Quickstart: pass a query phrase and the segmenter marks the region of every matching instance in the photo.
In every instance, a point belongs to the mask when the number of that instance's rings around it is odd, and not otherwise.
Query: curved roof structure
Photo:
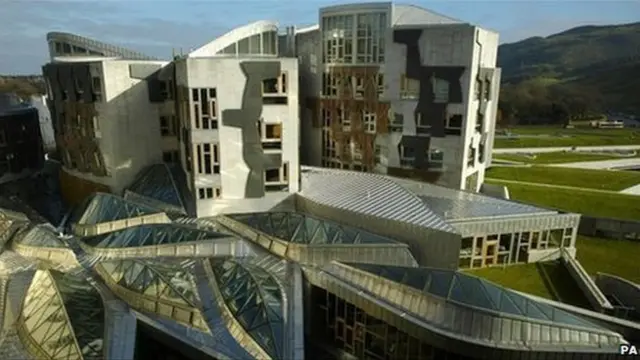
[[[71,222],[84,225],[91,225],[130,218],[163,212],[161,210],[128,201],[120,197],[111,194],[101,193],[95,193],[81,206],[75,212],[74,217]]]
[[[301,174],[302,179],[301,194],[304,198],[323,205],[358,212],[364,214],[408,223],[438,230],[455,233],[457,231],[441,217],[427,207],[421,199],[385,176],[351,171],[304,167]]]
[[[101,248],[122,248],[152,246],[200,241],[203,240],[212,240],[218,238],[228,238],[229,236],[224,234],[201,230],[189,227],[172,224],[145,224],[131,227],[99,235],[84,238],[82,241],[91,246]]]
[[[267,212],[263,213],[238,214],[228,216],[268,235],[293,243],[304,244],[348,244],[352,245],[361,244],[398,244],[398,242],[388,238],[365,231],[318,218],[306,214],[291,212]]]
[[[51,32],[47,34],[47,41],[50,45],[50,54],[52,58],[65,57],[106,57],[130,60],[158,60],[154,58],[136,51],[130,50],[123,47],[113,45],[97,41],[92,39],[69,33],[61,32]]]
[[[161,208],[165,211],[186,215],[187,211],[184,198],[188,196],[184,176],[181,172],[182,170],[178,165],[164,164],[152,165],[145,169],[133,184],[129,188],[125,193],[125,199],[129,199],[155,207]]]
[[[24,301],[20,320],[18,334],[22,342],[31,345],[26,347],[34,358],[55,359],[65,360],[70,359],[93,359],[104,358],[103,349],[103,340],[105,336],[105,312],[100,294],[93,286],[84,279],[50,270],[39,270],[35,274]]]
[[[191,51],[187,57],[207,57],[219,55],[242,55],[246,54],[257,55],[277,55],[277,39],[278,23],[273,21],[269,21],[261,20],[234,29],[195,50]]]
[[[58,236],[54,231],[54,229],[41,225],[37,225],[30,228],[21,230],[16,233],[13,238],[13,242],[25,246],[48,248],[66,248],[67,246]]]
[[[271,274],[256,265],[246,262],[233,260],[219,261],[212,260],[211,265],[221,294],[228,309],[249,335],[274,359],[282,358],[284,323],[283,295],[277,281]]]
[[[435,25],[458,24],[462,24],[464,22],[414,5],[404,4],[392,4],[392,14],[391,25],[394,27],[417,25]]]

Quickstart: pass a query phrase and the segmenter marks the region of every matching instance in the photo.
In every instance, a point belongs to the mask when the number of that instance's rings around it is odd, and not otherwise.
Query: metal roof
[[[163,212],[159,209],[155,209],[151,207],[131,202],[115,195],[103,193],[95,193],[82,205],[75,211],[74,219],[70,221],[79,224],[90,225],[146,215]]]
[[[301,173],[301,196],[314,202],[324,205],[377,217],[399,221],[447,232],[456,232],[456,230],[439,215],[427,207],[421,199],[386,176],[368,173],[321,168],[303,167]]]
[[[131,227],[120,230],[90,237],[84,238],[82,241],[91,246],[101,248],[121,248],[151,246],[210,240],[218,238],[228,238],[228,235],[209,231],[199,230],[195,228],[173,224],[146,224]]]
[[[322,219],[306,214],[294,212],[265,212],[263,213],[235,214],[227,216],[266,234],[289,242],[301,244],[349,244],[353,245],[362,244],[400,244],[394,240],[359,229]]]
[[[462,24],[465,23],[464,22],[414,5],[402,4],[392,4],[392,18],[391,22],[392,26],[428,25]]]

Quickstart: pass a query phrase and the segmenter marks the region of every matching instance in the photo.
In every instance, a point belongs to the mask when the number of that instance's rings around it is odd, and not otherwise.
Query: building
[[[368,171],[420,179],[454,188],[477,191],[484,180],[484,172],[490,162],[501,71],[496,66],[498,34],[415,6],[386,3],[365,3],[332,6],[319,9],[319,26],[289,31],[285,37],[295,44],[294,51],[301,60],[301,90],[303,86],[302,135],[306,164],[317,166]]]
[[[42,95],[32,95],[30,99],[30,103],[33,107],[37,109],[39,118],[40,126],[40,130],[42,138],[43,146],[45,152],[53,152],[56,150],[55,135],[53,130],[53,126],[50,112],[47,106],[47,101],[46,96]]]
[[[0,210],[0,296],[0,320],[4,330],[0,336],[1,358],[38,359],[135,359],[141,351],[155,359],[297,359],[312,358],[427,359],[617,359],[620,345],[640,341],[640,324],[522,293],[456,270],[464,224],[458,225],[456,220],[477,218],[477,223],[487,223],[487,231],[498,234],[517,231],[510,215],[497,215],[498,210],[529,215],[530,230],[565,226],[571,220],[555,213],[556,223],[540,225],[555,215],[547,211],[490,199],[477,194],[380,175],[344,170],[303,167],[301,171],[301,191],[276,201],[263,211],[229,213],[206,219],[181,216],[175,209],[176,194],[188,188],[166,178],[169,165],[154,165],[129,188],[137,198],[98,193],[85,200],[67,220],[63,236],[51,224],[35,222],[4,201]],[[554,251],[565,252],[573,245],[574,229]],[[515,261],[537,261],[540,244]],[[265,198],[254,198],[254,202],[265,209]],[[491,213],[494,223],[486,218]]]
[[[30,175],[42,167],[44,160],[44,156],[39,125],[38,112],[36,108],[24,103],[14,94],[0,93],[0,183],[6,183]]]
[[[246,198],[252,206],[256,206],[254,199],[263,197],[268,203],[272,197],[281,199],[298,190],[299,119],[298,112],[298,63],[296,58],[279,58],[277,50],[277,22],[260,21],[232,30],[173,62],[181,132],[182,163],[195,199],[197,216],[210,216],[233,209],[239,210]]]
[[[47,37],[52,61],[42,68],[47,86],[49,108],[53,122],[57,145],[63,164],[60,175],[65,199],[74,205],[95,191],[107,191],[120,193],[144,167],[162,161],[163,152],[177,150],[177,142],[161,142],[161,125],[158,119],[174,119],[172,95],[168,90],[162,91],[162,87],[157,78],[158,70],[169,62],[158,61],[139,53],[67,33],[49,33]]]

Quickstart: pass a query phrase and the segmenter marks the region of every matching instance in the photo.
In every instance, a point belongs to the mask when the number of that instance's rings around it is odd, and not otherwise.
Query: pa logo
[[[623,355],[639,355],[639,349],[634,345],[622,344],[624,345],[620,345],[620,354]]]

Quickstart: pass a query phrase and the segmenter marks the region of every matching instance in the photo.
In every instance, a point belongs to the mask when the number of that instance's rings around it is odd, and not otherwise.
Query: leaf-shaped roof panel
[[[58,236],[53,229],[42,225],[37,225],[27,229],[23,229],[16,234],[13,241],[21,245],[48,248],[62,248],[67,246]]]
[[[185,212],[183,193],[184,187],[182,183],[183,177],[178,172],[182,170],[175,165],[163,164],[154,164],[145,169],[128,190],[138,195],[146,197],[160,202]]]
[[[292,212],[262,212],[260,213],[239,214],[227,215],[231,218],[266,234],[290,242],[309,245],[318,244],[399,244],[394,240],[359,229],[300,213]]]
[[[77,221],[78,224],[91,225],[152,214],[161,212],[161,211],[142,205],[131,202],[115,195],[103,193],[95,193],[84,205],[84,209],[78,209],[79,218]]]
[[[525,317],[533,319],[556,322],[569,325],[600,329],[600,326],[560,309],[544,303],[539,302],[486,280],[457,271],[427,268],[400,267],[383,265],[350,263],[349,266],[371,273],[389,280],[409,286],[426,294],[443,298],[454,302],[507,314]]]
[[[224,261],[218,260],[211,260],[211,265],[220,291],[227,306],[232,314],[250,336],[273,358],[282,358],[283,332],[283,297],[278,283],[270,273],[254,264],[242,261],[228,260]]]
[[[168,244],[173,244],[220,238],[227,238],[228,235],[198,229],[190,227],[171,224],[146,224],[131,227],[95,236],[84,238],[83,241],[91,246],[101,248],[120,248],[135,247],[152,246]]]
[[[103,261],[99,265],[110,278],[111,282],[141,295],[153,298],[157,300],[185,305],[196,308],[199,301],[195,280],[192,269],[193,263],[189,261],[179,264],[167,262],[153,262],[133,260]]]
[[[39,270],[35,274],[24,301],[22,310],[21,325],[24,330],[19,332],[22,341],[36,345],[39,352],[32,355],[36,358],[45,356],[51,359],[82,359],[103,358],[104,319],[105,315],[102,299],[96,289],[85,279],[68,274],[64,274],[51,270]]]

